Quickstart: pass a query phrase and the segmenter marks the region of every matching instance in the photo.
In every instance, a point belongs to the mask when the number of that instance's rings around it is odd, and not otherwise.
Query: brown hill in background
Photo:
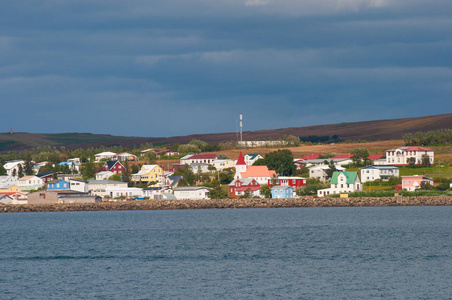
[[[398,119],[357,122],[301,127],[243,132],[243,140],[268,140],[279,139],[286,135],[292,135],[300,137],[313,136],[331,136],[336,135],[342,140],[355,140],[378,141],[394,139],[401,139],[404,134],[420,131],[425,131],[452,128],[452,114],[445,114],[432,116]],[[39,134],[30,133],[2,133],[0,137],[0,152],[22,150],[40,146],[63,146],[67,148],[89,147],[122,145],[128,147],[145,143],[160,144],[179,144],[186,143],[193,139],[198,139],[210,143],[216,143],[232,141],[237,141],[237,133],[200,134],[162,138],[128,137],[83,133]]]

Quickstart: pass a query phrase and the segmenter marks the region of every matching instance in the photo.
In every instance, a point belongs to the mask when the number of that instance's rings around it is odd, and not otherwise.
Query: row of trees
[[[419,145],[423,146],[440,145],[448,145],[452,144],[452,129],[442,129],[440,130],[430,131],[424,132],[420,132],[405,134],[403,137],[404,143],[405,141],[406,146]]]

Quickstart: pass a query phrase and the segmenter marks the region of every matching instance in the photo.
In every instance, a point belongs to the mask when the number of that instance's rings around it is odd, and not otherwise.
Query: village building
[[[172,191],[177,200],[198,200],[209,199],[209,196],[210,188],[200,186],[196,187],[182,187],[176,188]]]
[[[245,156],[244,154],[244,159],[245,163],[249,166],[253,165],[256,161],[260,159],[264,159],[264,157],[260,154],[246,154]]]
[[[391,165],[372,165],[361,169],[361,179],[362,183],[364,183],[370,181],[378,180],[387,181],[392,177],[399,177],[399,168],[395,166]]]
[[[68,203],[97,203],[102,201],[101,197],[89,195],[88,193],[82,193],[74,191],[67,190],[65,191],[39,191],[28,194],[28,204],[45,204]]]
[[[330,189],[324,189],[318,190],[317,195],[321,197],[333,194],[349,193],[357,191],[362,191],[362,185],[359,177],[357,171],[343,171],[339,172],[334,172],[332,178],[330,182]]]
[[[112,199],[117,198],[124,197],[128,198],[141,197],[143,196],[143,189],[139,188],[127,187],[107,187],[106,190],[106,196],[107,196]]]
[[[268,182],[269,187],[270,186],[289,186],[296,190],[298,189],[306,186],[306,178],[301,177],[297,177],[291,176],[292,177],[286,176],[278,176],[280,177],[270,179]]]
[[[243,196],[248,193],[248,196],[251,197],[256,196],[260,197],[260,190],[261,186],[255,179],[249,178],[244,178],[240,179],[236,179],[232,181],[229,185],[229,190],[228,194],[229,198],[237,198]]]
[[[103,152],[101,153],[95,154],[95,161],[98,162],[102,160],[109,160],[113,159],[113,157],[117,154],[113,152]]]
[[[31,176],[25,176],[17,180],[17,184],[21,189],[22,191],[26,191],[35,190],[43,187],[44,183],[43,179],[34,175],[29,175]]]
[[[386,155],[386,164],[391,165],[408,165],[411,160],[413,160],[414,164],[418,165],[422,164],[422,160],[424,155],[428,155],[428,160],[430,165],[434,165],[434,151],[431,149],[422,147],[414,146],[409,146],[405,147],[401,147],[393,149],[387,150],[385,151]]]
[[[148,184],[153,182],[155,183],[159,182],[160,177],[164,172],[163,168],[162,168],[158,165],[153,164],[155,165],[143,165],[138,173],[132,174],[132,178],[131,180],[135,182],[139,182]]]
[[[180,164],[190,164],[188,165],[195,164],[206,164],[208,165],[213,163],[213,161],[217,159],[217,154],[198,154],[194,155],[189,155],[185,156],[180,159]]]
[[[113,160],[124,161],[138,161],[138,157],[135,155],[129,153],[123,152],[125,153],[119,153],[112,157]]]
[[[0,186],[7,185],[13,185],[17,184],[17,178],[12,176],[7,175],[3,175],[1,176],[0,177]]]
[[[11,195],[15,193],[19,193],[21,192],[21,188],[18,186],[14,184],[8,184],[0,186],[0,194]]]
[[[274,186],[271,188],[272,198],[279,199],[284,199],[293,198],[294,196],[294,188],[290,186]]]
[[[102,171],[98,173],[96,173],[96,180],[107,180],[112,176],[116,174],[110,171]]]
[[[325,182],[328,180],[328,176],[326,171],[329,170],[329,166],[324,164],[319,164],[321,165],[316,165],[312,167],[309,168],[309,178],[317,179],[323,182]],[[347,170],[343,167],[339,165],[335,165],[336,170],[340,171],[344,171]]]
[[[7,161],[4,166],[8,176],[12,176],[18,178],[19,176],[19,172],[20,166],[23,168],[25,164],[25,161],[23,160],[13,160],[11,161]]]
[[[116,181],[112,180],[90,180],[89,179],[87,188],[88,192],[92,194],[93,195],[102,196],[100,197],[110,196],[110,195],[107,191],[108,188],[119,188],[124,189],[128,187],[128,186],[127,182]]]
[[[402,176],[402,189],[404,189],[408,191],[414,191],[420,189],[422,185],[424,185],[428,184],[432,186],[433,186],[434,181],[433,179],[426,176],[416,175],[412,175],[414,176]]]
[[[50,191],[70,190],[70,184],[68,181],[60,179],[56,179],[47,183],[47,190]]]
[[[47,183],[53,180],[53,172],[41,172],[43,173],[38,173],[36,176],[42,179],[44,183],[44,184],[48,184]]]
[[[106,161],[102,167],[102,171],[109,171],[114,173],[115,174],[121,174],[124,172],[124,168],[123,164],[120,161],[114,160],[110,161]]]
[[[13,198],[12,198],[8,195],[4,194],[0,194],[0,203],[3,204],[13,204]]]
[[[274,170],[268,170],[268,166],[248,166],[245,162],[242,154],[240,151],[239,157],[236,163],[236,172],[234,178],[237,179],[247,178],[250,179],[254,179],[261,185],[268,184],[268,180],[272,178],[278,176]]]

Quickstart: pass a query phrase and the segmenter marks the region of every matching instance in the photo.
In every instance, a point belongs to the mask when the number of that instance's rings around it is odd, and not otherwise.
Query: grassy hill
[[[355,140],[377,141],[401,139],[404,134],[413,132],[452,128],[452,113],[432,116],[412,118],[358,122],[323,125],[254,131],[247,131],[243,133],[243,140],[258,140],[279,139],[285,135],[306,136],[328,136],[338,135],[341,140]],[[28,133],[0,133],[0,152],[22,150],[40,146],[64,146],[68,148],[124,145],[122,146],[130,147],[148,142],[155,144],[164,144],[186,143],[193,139],[199,139],[211,143],[217,143],[229,141],[236,141],[237,137],[236,133],[199,134],[193,135],[158,138],[144,137],[126,137],[101,134],[79,133],[42,134]]]

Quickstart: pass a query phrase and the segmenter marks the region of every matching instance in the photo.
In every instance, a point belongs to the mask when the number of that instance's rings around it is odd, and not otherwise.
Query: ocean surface
[[[356,208],[307,208],[135,211],[21,213],[0,214],[0,299],[373,299],[452,299],[452,207],[360,207]]]

